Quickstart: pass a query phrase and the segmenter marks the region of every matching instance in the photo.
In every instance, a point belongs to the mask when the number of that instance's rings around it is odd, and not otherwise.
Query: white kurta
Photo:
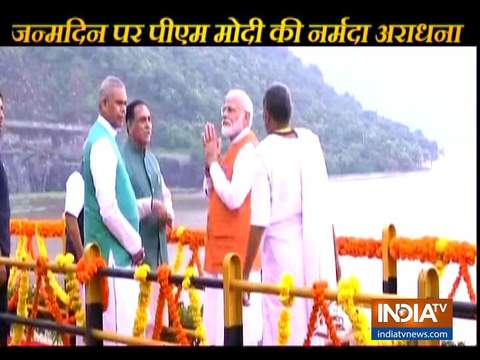
[[[288,138],[275,134],[267,136],[258,146],[257,150],[263,165],[258,173],[252,189],[252,225],[267,227],[262,242],[262,270],[263,282],[278,284],[284,271],[289,273],[295,278],[295,286],[311,287],[314,281],[327,280],[330,287],[336,287],[335,262],[331,223],[328,216],[326,187],[328,183],[326,168],[318,137],[307,129],[296,129],[299,138]],[[277,296],[265,295],[263,302],[264,325],[263,345],[277,345],[278,321],[283,306]],[[296,297],[292,310],[290,345],[302,345],[307,332],[308,318],[311,311],[312,301]]]
[[[78,218],[84,206],[84,183],[83,176],[77,170],[71,173],[66,182],[65,204],[65,208],[64,212],[72,215]]]

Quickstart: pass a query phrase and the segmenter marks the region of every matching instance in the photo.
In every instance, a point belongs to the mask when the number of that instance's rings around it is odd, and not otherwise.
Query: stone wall
[[[74,126],[68,126],[59,124],[18,121],[7,119],[7,127],[0,141],[1,151],[0,151],[8,176],[10,193],[64,191],[66,179],[72,171],[79,169],[81,160],[83,144],[88,131],[88,127]],[[197,188],[201,187],[203,177],[202,166],[191,161],[181,161],[166,154],[159,158],[161,169],[168,187]],[[122,135],[118,141],[122,141]]]

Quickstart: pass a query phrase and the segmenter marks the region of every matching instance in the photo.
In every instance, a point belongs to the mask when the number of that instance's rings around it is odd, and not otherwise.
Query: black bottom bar
[[[243,346],[243,326],[241,325],[237,325],[235,326],[229,327],[225,327],[224,330],[224,345],[227,346]]]

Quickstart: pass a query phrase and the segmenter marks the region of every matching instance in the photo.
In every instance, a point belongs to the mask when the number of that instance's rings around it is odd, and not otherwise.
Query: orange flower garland
[[[459,268],[459,273],[453,284],[452,288],[448,296],[449,299],[453,299],[460,283],[462,276],[467,286],[467,289],[471,303],[476,303],[476,296],[474,292],[470,276],[468,270],[468,268],[466,264],[461,264]]]
[[[41,220],[13,219],[10,219],[10,234],[14,236],[19,236],[23,235],[32,236],[35,234],[35,229],[38,229],[39,234],[45,237],[63,237],[65,234],[65,223],[64,219],[52,220],[49,219]]]
[[[327,303],[325,301],[325,291],[327,287],[327,282],[324,281],[320,282],[315,282],[312,289],[314,298],[314,303],[312,311],[310,316],[307,333],[307,337],[304,341],[304,346],[311,346],[311,341],[317,320],[317,316],[320,309],[322,313],[326,322],[330,337],[334,346],[341,346],[341,342],[337,334],[335,326],[334,326],[332,317],[330,315]]]
[[[30,318],[32,319],[36,319],[38,311],[38,307],[40,298],[40,289],[43,285],[43,274],[40,265],[40,261],[46,261],[40,257],[37,260],[37,266],[35,270],[36,274],[36,282],[32,307]],[[27,343],[31,343],[33,338],[33,333],[34,327],[29,327],[27,331],[27,335],[26,339]]]
[[[64,219],[59,219],[61,220],[47,220],[37,221],[37,226],[39,234],[43,236],[44,237],[61,237],[65,236],[65,223]]]
[[[157,277],[161,287],[160,291],[166,296],[168,303],[168,309],[169,315],[173,322],[176,332],[177,342],[182,345],[189,345],[189,343],[185,331],[182,326],[179,317],[177,304],[173,295],[172,288],[169,280],[170,276],[170,268],[166,265],[161,265],[157,270]],[[157,316],[159,311],[162,312],[163,308],[157,308]],[[156,320],[156,327],[160,326],[162,325],[157,325],[157,318]],[[162,319],[160,317],[158,320]]]
[[[77,278],[79,282],[83,284],[91,280],[93,276],[95,276],[100,269],[106,267],[106,262],[101,256],[95,257],[91,260],[87,260],[83,255],[82,258],[78,261],[77,266]],[[108,281],[107,276],[101,277],[102,287],[102,298],[103,312],[107,311],[108,305],[109,294]]]
[[[193,229],[185,229],[181,233],[177,234],[177,229],[167,229],[167,241],[170,243],[175,243],[179,242],[185,245],[189,245],[193,243],[197,244],[200,246],[205,246],[205,239],[206,235],[205,231],[201,230]]]
[[[382,258],[381,247],[381,241],[376,240],[371,238],[363,238],[347,237],[337,236],[336,241],[339,255],[344,256],[364,257],[375,258]]]
[[[49,280],[47,276],[47,265],[48,259],[40,256],[37,260],[37,265],[38,273],[44,278],[45,282],[45,292],[46,294],[45,301],[49,310],[58,324],[64,324],[68,322],[68,314],[65,320],[62,315],[59,307],[53,290],[50,284]],[[70,338],[68,334],[64,333],[62,336],[64,346],[70,346]]]
[[[157,301],[157,306],[156,310],[154,328],[152,338],[155,340],[160,340],[161,332],[163,328],[163,309],[165,305],[166,297],[166,288],[168,285],[168,280],[165,284],[165,280],[159,276],[158,269],[157,270],[157,278],[160,285],[160,289]]]
[[[460,263],[464,262],[470,266],[475,264],[476,256],[476,246],[467,242],[449,241],[443,238],[426,236],[421,238],[415,239],[403,237],[397,237],[391,241],[390,248],[390,254],[394,259],[417,260],[434,264],[439,260],[445,265],[451,262]],[[341,237],[336,238],[339,255],[346,256],[378,258],[382,257],[381,251],[382,241],[369,238]]]
[[[199,248],[205,245],[205,240],[206,234],[204,230],[187,229],[183,226],[180,226],[175,229],[167,228],[167,241],[171,243],[178,243],[179,245],[188,245],[192,252],[192,256],[187,266],[191,266],[195,264],[199,273],[199,276],[203,276],[203,272],[199,255],[198,254]],[[177,259],[175,262],[174,273],[177,273],[179,269],[179,265]],[[183,247],[178,248],[177,251],[180,251]]]
[[[460,263],[465,262],[470,266],[475,264],[476,256],[476,246],[467,242],[449,241],[444,250],[440,255],[436,250],[437,241],[442,240],[438,237],[427,236],[416,239],[402,237],[398,237],[392,240],[390,250],[390,254],[396,259],[404,259],[426,261],[436,264],[437,260],[441,260],[445,264],[452,262]],[[61,237],[65,236],[65,223],[64,219],[54,220],[39,220],[11,219],[10,224],[10,231],[11,235],[22,236],[20,235],[33,236],[35,233],[35,228],[43,237]],[[377,258],[381,258],[381,240],[377,240],[370,238],[345,237],[339,236],[337,239],[337,246],[340,255],[347,256]],[[167,228],[167,241],[170,243],[180,243],[184,245],[189,245],[193,252],[197,248],[205,245],[205,240],[206,234],[204,230],[194,229],[187,229],[183,227],[177,227],[176,229]],[[183,231],[177,231],[181,228]],[[196,258],[195,262],[198,267]]]

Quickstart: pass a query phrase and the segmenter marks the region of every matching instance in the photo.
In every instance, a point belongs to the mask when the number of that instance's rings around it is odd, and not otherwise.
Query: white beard
[[[240,120],[240,117],[244,114],[240,114],[238,118],[234,120],[232,125],[228,126],[224,126],[222,122],[222,125],[221,132],[223,136],[228,138],[232,138],[236,136],[243,130],[243,126]]]

